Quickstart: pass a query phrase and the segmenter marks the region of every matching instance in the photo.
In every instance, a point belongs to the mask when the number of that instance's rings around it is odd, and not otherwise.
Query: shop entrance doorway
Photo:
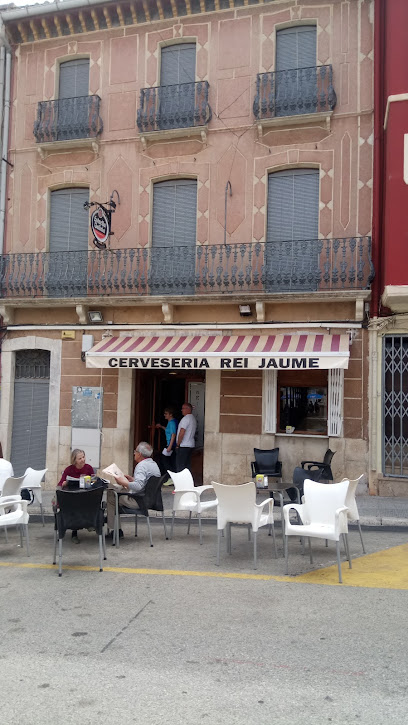
[[[156,422],[165,425],[163,413],[165,407],[173,407],[175,414],[175,418],[179,422],[181,418],[181,406],[186,400],[193,405],[193,413],[197,419],[196,447],[192,457],[192,473],[196,485],[202,485],[203,477],[204,418],[205,372],[172,371],[162,372],[150,370],[143,371],[138,369],[135,373],[135,410],[134,414],[135,446],[142,440],[149,442],[153,447],[155,460],[161,465],[161,452],[165,444],[164,432],[160,429],[156,430]]]

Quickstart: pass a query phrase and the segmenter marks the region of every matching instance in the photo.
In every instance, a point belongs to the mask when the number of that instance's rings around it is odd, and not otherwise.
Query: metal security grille
[[[42,350],[24,350],[16,352],[16,365],[14,391],[13,425],[12,434],[11,460],[16,477],[22,475],[29,466],[37,470],[46,468],[46,453],[49,395],[50,361],[50,352]]]
[[[393,335],[384,337],[383,357],[383,473],[389,476],[408,477],[408,336],[401,336]]]

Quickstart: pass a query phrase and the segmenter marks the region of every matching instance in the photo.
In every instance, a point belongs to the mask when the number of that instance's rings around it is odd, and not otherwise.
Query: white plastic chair
[[[220,562],[220,543],[223,530],[228,526],[227,537],[227,550],[231,555],[231,524],[246,524],[252,527],[254,547],[254,569],[257,569],[257,533],[259,528],[268,525],[273,536],[275,559],[277,557],[273,515],[274,498],[268,498],[260,504],[256,504],[256,489],[254,481],[239,485],[226,485],[212,482],[218,500],[217,515],[217,531],[218,535],[217,556],[217,566]]]
[[[353,480],[349,480],[349,485],[347,493],[345,505],[346,505],[348,510],[347,515],[348,520],[357,522],[358,527],[363,551],[364,555],[366,552],[363,540],[360,522],[358,509],[356,499],[356,492],[358,484],[361,483],[366,482],[367,479],[366,474],[362,474],[358,479]],[[345,481],[349,479],[343,479]]]
[[[41,483],[48,469],[38,470],[28,467],[25,472],[24,488],[27,488],[32,491],[34,497],[39,503],[43,526],[45,525],[44,520],[44,516],[42,502],[42,496]]]
[[[284,505],[285,533],[285,548],[286,574],[288,574],[288,536],[307,537],[309,542],[310,563],[313,565],[313,561],[310,538],[318,538],[336,541],[336,548],[339,578],[339,582],[342,583],[342,579],[340,555],[340,536],[344,534],[344,543],[349,564],[349,569],[352,566],[348,543],[347,508],[345,504],[349,485],[348,479],[336,484],[323,484],[306,479],[304,483],[304,503]],[[292,509],[298,513],[303,525],[293,524],[290,520],[290,513]]]
[[[193,478],[191,473],[187,468],[182,471],[177,473],[170,471],[167,471],[174,484],[171,532],[170,538],[172,539],[173,535],[174,521],[176,511],[189,511],[189,517],[187,533],[190,534],[190,528],[192,513],[196,513],[198,518],[200,545],[202,544],[202,530],[201,513],[217,506],[217,499],[206,501],[201,501],[201,496],[204,491],[213,490],[213,486],[209,485],[195,487]]]
[[[11,496],[9,497],[2,497],[0,500],[0,528],[5,528],[6,538],[6,542],[8,542],[7,533],[7,527],[12,526],[20,526],[20,535],[21,547],[23,544],[23,529],[24,527],[27,551],[27,556],[29,556],[29,544],[28,527],[29,515],[27,511],[27,501],[21,499],[21,497]]]
[[[3,485],[2,493],[2,497],[19,496],[20,498],[20,491],[22,487],[25,487],[25,475],[18,477],[8,477],[5,481]]]
[[[10,477],[14,475],[13,467],[11,463],[4,459],[0,458],[0,495],[1,495],[4,482]]]

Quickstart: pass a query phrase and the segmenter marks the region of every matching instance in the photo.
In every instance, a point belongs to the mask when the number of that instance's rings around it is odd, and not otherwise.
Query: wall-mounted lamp
[[[247,304],[245,305],[239,305],[239,312],[242,317],[252,316],[252,313],[251,306]]]
[[[101,311],[91,310],[93,311],[88,311],[88,316],[90,323],[103,323],[103,315]]]

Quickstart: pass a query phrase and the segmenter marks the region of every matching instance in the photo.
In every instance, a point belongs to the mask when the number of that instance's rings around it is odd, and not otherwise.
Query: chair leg
[[[251,524],[248,524],[247,529],[248,527],[248,541],[251,541]],[[270,533],[269,534],[270,536]]]
[[[286,534],[284,537],[284,546],[285,566],[285,574],[288,575],[288,537]]]
[[[201,515],[202,514],[198,513],[199,535],[200,545],[202,545],[202,526]]]
[[[257,569],[257,532],[253,532],[254,550],[254,569]]]
[[[228,523],[227,526],[227,551],[231,556],[232,552],[232,544],[231,527],[231,523]]]
[[[313,565],[313,559],[311,543],[311,539],[312,538],[308,537],[308,544],[309,550],[310,564]]]
[[[170,535],[170,539],[174,538],[173,537],[174,520],[175,518],[175,510],[173,510],[172,513],[171,531]]]
[[[43,507],[41,502],[40,504],[40,510],[42,521],[43,527],[45,526],[44,513]]]
[[[25,524],[25,532],[26,542],[27,554],[28,558],[30,556],[29,543],[29,539],[28,524]]]
[[[5,535],[6,542],[8,545],[8,539],[7,526],[4,527]]]
[[[336,547],[337,561],[338,567],[339,583],[342,583],[342,573],[341,568],[340,549],[340,545],[339,541],[336,541]]]
[[[162,517],[164,529],[165,535],[165,539],[168,540],[169,536],[168,538],[167,530],[166,521],[164,513],[164,510],[162,513]]]
[[[221,540],[222,530],[218,529],[217,532],[217,554],[216,565],[219,566],[220,564],[220,544]]]
[[[23,526],[21,525],[19,526],[20,536],[20,546],[23,547]]]
[[[114,532],[112,545],[114,545],[119,548],[119,541],[120,537],[119,536],[120,522],[119,507],[118,500],[118,496],[115,496],[115,519]]]
[[[275,558],[276,560],[278,556],[277,554],[276,539],[275,534],[274,525],[273,522],[270,526],[270,527],[272,531],[273,542]]]
[[[106,548],[105,531],[105,527],[103,527],[102,530],[102,536],[103,554],[103,559],[106,560]]]
[[[53,561],[53,565],[56,565],[57,547],[57,531],[58,530],[54,529],[54,552]]]
[[[135,536],[136,538],[138,534],[137,527],[137,514],[135,514]]]
[[[58,574],[60,578],[62,575],[62,539],[60,539],[58,540],[59,550],[59,572]]]
[[[350,569],[352,568],[352,564],[349,546],[348,535],[346,534],[344,534],[344,538],[346,547],[346,552],[349,563],[349,567]]]
[[[153,547],[153,544],[151,531],[150,520],[149,516],[146,517],[146,518],[148,529],[149,536],[150,542],[150,547]]]
[[[187,531],[187,535],[191,534],[190,533],[190,529],[192,514],[191,510],[189,513],[188,527]]]
[[[326,538],[325,543],[326,549],[328,546],[328,538],[327,540]]]
[[[102,534],[99,534],[98,538],[99,540],[99,560],[100,566],[99,571],[102,572],[103,570],[103,551]]]
[[[359,519],[357,519],[357,522],[360,536],[363,552],[365,555],[366,553],[366,552],[363,539],[361,527]]]
[[[284,530],[285,530],[284,526],[284,522],[283,503],[283,496],[281,491],[279,491],[279,498],[281,510],[281,517],[282,537],[283,541],[284,539]]]

